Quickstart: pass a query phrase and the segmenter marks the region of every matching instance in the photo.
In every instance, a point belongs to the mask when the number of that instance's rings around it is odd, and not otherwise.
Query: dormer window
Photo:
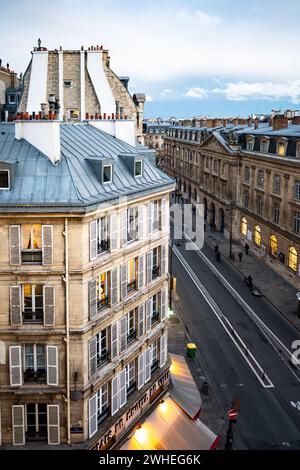
[[[247,139],[246,146],[246,150],[249,151],[253,151],[254,146],[254,142],[253,139]]]
[[[277,145],[277,154],[280,156],[285,156],[286,150],[286,144],[283,142],[278,142]]]
[[[269,145],[269,140],[267,139],[262,139],[260,143],[260,152],[264,153],[268,153]]]
[[[136,161],[135,162],[135,177],[139,177],[142,176],[142,161],[140,160]]]
[[[0,170],[0,190],[3,189],[10,189],[10,174],[9,170]]]
[[[111,183],[112,181],[112,165],[104,165],[103,168],[103,177],[102,179],[103,183]]]

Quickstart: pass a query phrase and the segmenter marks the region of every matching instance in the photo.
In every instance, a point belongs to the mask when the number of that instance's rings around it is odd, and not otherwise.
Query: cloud
[[[208,90],[204,88],[198,87],[191,87],[193,88],[189,88],[187,92],[184,95],[184,96],[189,98],[204,99],[208,97]]]
[[[216,16],[210,15],[200,10],[193,11],[181,10],[176,15],[177,19],[190,25],[206,27],[214,27],[218,26],[221,22],[221,18]]]
[[[241,81],[234,83],[227,83],[223,88],[216,88],[212,90],[212,93],[222,95],[228,100],[233,101],[258,100],[277,100],[286,99],[295,104],[300,102],[300,80],[294,80],[290,81],[286,81],[281,83],[276,83],[268,81],[264,82],[256,82],[252,83]]]
[[[152,102],[153,100],[152,96],[148,95],[146,95],[146,101],[148,102]]]

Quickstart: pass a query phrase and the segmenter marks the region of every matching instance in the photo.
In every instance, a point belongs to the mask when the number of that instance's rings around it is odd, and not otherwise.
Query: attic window
[[[9,170],[0,170],[0,189],[10,189],[10,177]]]
[[[72,86],[72,80],[64,80],[64,87],[67,88],[71,88]]]
[[[135,176],[137,177],[142,176],[142,161],[140,160],[135,162]]]
[[[106,165],[104,166],[103,167],[103,183],[108,183],[112,182],[112,166],[110,165]]]

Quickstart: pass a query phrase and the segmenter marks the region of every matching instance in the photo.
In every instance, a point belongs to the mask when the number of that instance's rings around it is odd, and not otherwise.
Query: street
[[[208,378],[211,386],[219,396],[226,414],[232,400],[237,397],[241,399],[241,410],[235,428],[242,448],[253,449],[300,449],[300,411],[290,403],[300,401],[300,372],[289,363],[292,342],[300,337],[299,332],[268,303],[262,298],[256,298],[251,295],[242,278],[226,262],[216,263],[213,251],[206,243],[201,253],[185,250],[185,243],[181,241],[181,247],[174,244],[172,262],[173,275],[177,278],[177,302],[184,315],[183,320],[193,341],[197,344],[201,360],[208,372]]]

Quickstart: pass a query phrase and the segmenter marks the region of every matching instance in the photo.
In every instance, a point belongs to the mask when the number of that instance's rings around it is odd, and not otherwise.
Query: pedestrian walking
[[[217,251],[216,256],[217,263],[218,261],[220,264],[221,259],[221,255],[220,251]]]
[[[239,261],[242,262],[243,254],[244,253],[240,252],[238,253]]]
[[[249,255],[249,248],[250,248],[248,244],[246,242],[245,247],[245,251],[246,255]]]
[[[217,245],[216,244],[214,250],[215,252],[216,255],[219,250],[219,246]]]

